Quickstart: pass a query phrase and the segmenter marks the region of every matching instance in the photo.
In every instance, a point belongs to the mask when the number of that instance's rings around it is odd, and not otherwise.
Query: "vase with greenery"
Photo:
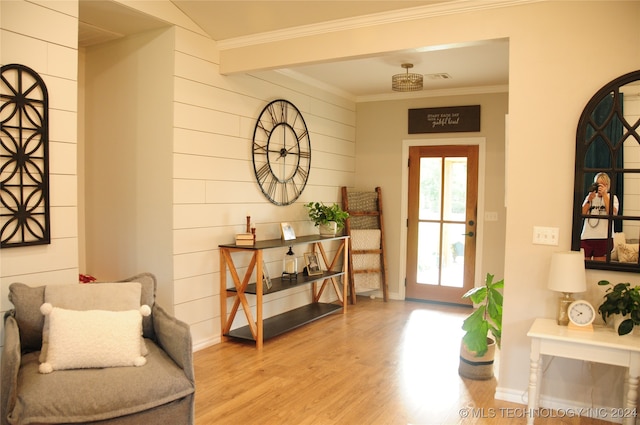
[[[490,331],[497,346],[500,347],[501,341],[503,304],[503,295],[500,290],[504,287],[504,279],[496,282],[493,281],[494,275],[487,273],[484,285],[472,289],[463,295],[463,298],[469,299],[478,307],[472,314],[467,317],[463,323],[462,329],[466,332],[462,339],[463,343],[469,351],[475,353],[475,357],[482,357],[487,352],[489,341],[488,335]]]
[[[339,230],[343,228],[346,220],[349,216],[348,212],[343,211],[339,205],[335,203],[330,206],[328,206],[321,202],[310,202],[304,205],[308,210],[309,218],[314,222],[315,226],[320,226],[327,225],[332,222],[336,223],[336,229]]]
[[[632,287],[630,283],[619,283],[614,285],[606,280],[600,280],[597,285],[604,286],[609,286],[604,296],[604,302],[598,307],[598,311],[606,324],[608,318],[612,318],[619,314],[623,319],[617,329],[618,335],[625,335],[631,332],[635,325],[640,325],[640,286],[636,286]]]

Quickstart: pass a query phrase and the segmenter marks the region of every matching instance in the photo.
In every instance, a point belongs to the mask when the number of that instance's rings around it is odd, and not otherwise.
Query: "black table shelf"
[[[262,348],[263,341],[321,318],[340,310],[345,314],[347,309],[348,267],[349,236],[322,237],[318,235],[309,235],[286,241],[279,239],[260,241],[248,246],[244,245],[228,244],[219,245],[220,251],[220,304],[222,336],[254,341],[258,349]],[[256,265],[263,265],[263,252],[269,249],[282,248],[309,243],[313,251],[320,254],[318,258],[324,264],[324,268],[331,269],[320,274],[310,276],[300,273],[293,279],[283,278],[279,276],[271,279],[271,288],[267,289],[265,284],[259,285],[252,283],[243,288],[243,282],[249,281],[255,269],[256,274],[255,279],[262,283],[262,268]],[[308,304],[266,319],[263,318],[263,310],[264,296],[297,287],[308,284],[311,288],[312,303]],[[238,274],[232,255],[244,253],[252,255],[248,266],[244,273],[244,278]],[[333,288],[338,298],[335,304],[320,302],[320,298],[326,287]],[[240,310],[244,312],[248,325],[239,328],[231,329],[236,315]],[[332,260],[328,257],[323,244],[333,241],[339,242]],[[248,295],[256,296],[255,319],[252,310],[251,305],[247,299]],[[234,305],[227,315],[227,298],[234,298]],[[227,273],[229,269],[233,283],[232,287],[227,287]],[[340,269],[336,271],[340,264],[339,259],[342,263]],[[342,277],[340,282],[335,277]]]
[[[300,273],[298,274],[296,279],[291,279],[278,277],[271,279],[272,286],[269,290],[263,283],[263,294],[266,295],[290,289],[303,285],[327,279],[332,277],[336,277],[344,274],[344,272],[325,271],[320,275],[307,276]],[[247,284],[247,288],[243,293],[257,295],[257,288],[255,283]],[[226,290],[229,292],[237,292],[237,288],[233,287]]]
[[[299,236],[295,239],[291,240],[287,240],[277,239],[257,241],[252,245],[222,244],[218,246],[221,248],[229,248],[247,250],[260,250],[278,248],[283,248],[303,244],[323,242],[328,241],[345,239],[350,236],[342,235],[325,237],[317,235],[308,235],[306,236]]]
[[[264,330],[263,339],[269,339],[275,337],[319,319],[342,309],[342,306],[336,304],[320,303],[312,303],[263,320],[264,326]],[[226,336],[246,340],[255,341],[249,326],[245,326],[240,328],[232,329]]]

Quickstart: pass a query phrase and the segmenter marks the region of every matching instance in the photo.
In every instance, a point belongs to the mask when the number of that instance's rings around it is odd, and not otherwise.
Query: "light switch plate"
[[[546,245],[559,246],[559,229],[555,227],[546,227],[534,226],[533,231],[533,244]]]
[[[494,221],[492,222],[498,221],[498,213],[496,212],[485,212],[485,221]]]

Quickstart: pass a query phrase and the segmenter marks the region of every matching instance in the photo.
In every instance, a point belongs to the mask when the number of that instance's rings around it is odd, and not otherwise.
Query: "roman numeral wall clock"
[[[258,119],[254,130],[252,154],[255,175],[262,192],[269,201],[276,205],[282,206],[291,204],[299,198],[307,183],[310,171],[311,161],[311,146],[308,130],[304,119],[297,107],[287,100],[278,99],[271,102],[263,109]]]

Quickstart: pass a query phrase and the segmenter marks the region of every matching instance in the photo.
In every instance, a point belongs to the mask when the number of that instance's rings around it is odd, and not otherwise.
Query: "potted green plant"
[[[337,231],[343,228],[346,220],[349,216],[348,212],[343,211],[339,205],[335,203],[332,206],[328,206],[321,202],[310,202],[304,205],[308,210],[309,217],[320,230],[320,234],[323,236],[331,236],[335,235]]]
[[[503,295],[501,291],[504,286],[504,280],[493,282],[494,275],[487,273],[484,285],[472,289],[463,295],[463,299],[470,299],[478,308],[464,320],[462,327],[465,333],[462,339],[461,347],[459,373],[461,376],[473,379],[490,379],[493,375],[493,364],[495,353],[495,346],[501,347],[503,299]],[[488,337],[490,331],[493,338]]]
[[[640,325],[640,286],[631,287],[631,283],[619,283],[614,285],[606,280],[600,280],[597,285],[604,286],[609,286],[604,296],[604,302],[598,307],[598,311],[606,324],[608,318],[619,318],[620,323],[614,325],[619,335],[624,335],[630,333],[633,329],[635,325]]]

